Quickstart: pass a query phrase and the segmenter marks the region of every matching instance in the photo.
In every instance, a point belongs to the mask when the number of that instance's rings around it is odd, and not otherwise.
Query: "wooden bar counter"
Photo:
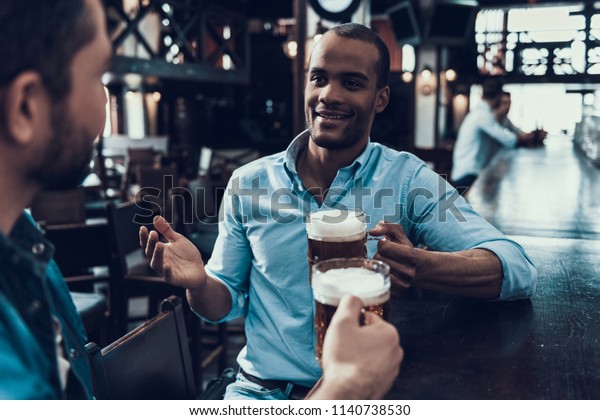
[[[415,289],[393,299],[391,320],[400,331],[405,357],[400,374],[387,398],[404,400],[411,399],[600,399],[600,240],[594,240],[600,237],[600,171],[573,150],[569,140],[549,139],[545,148],[502,151],[480,177],[469,194],[469,201],[493,224],[523,246],[540,272],[536,292],[531,301],[491,302],[454,297]]]
[[[475,209],[492,224],[506,234],[591,239],[600,239],[600,169],[596,168],[580,153],[575,150],[569,138],[564,137],[547,138],[545,147],[532,149],[522,148],[501,150],[479,177],[468,193],[468,200]]]
[[[512,237],[521,243],[538,268],[539,276],[536,293],[531,300],[504,302],[489,302],[445,296],[413,290],[409,294],[393,299],[391,321],[398,327],[405,352],[405,358],[399,377],[387,398],[397,399],[600,399],[600,242],[559,238]]]

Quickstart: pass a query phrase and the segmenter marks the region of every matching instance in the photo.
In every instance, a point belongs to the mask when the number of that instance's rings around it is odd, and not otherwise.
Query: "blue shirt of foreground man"
[[[214,252],[206,267],[189,241],[173,232],[162,218],[154,223],[171,244],[158,243],[158,233],[140,229],[141,244],[152,259],[151,266],[163,274],[166,281],[186,288],[189,303],[205,320],[224,321],[246,315],[247,344],[238,357],[242,369],[236,382],[229,386],[226,398],[282,399],[290,397],[298,386],[312,386],[322,373],[313,353],[313,299],[308,281],[307,244],[304,217],[307,212],[323,208],[362,208],[368,216],[372,235],[385,236],[386,241],[369,241],[368,253],[391,266],[394,284],[399,287],[417,287],[484,299],[525,299],[533,293],[537,272],[522,248],[487,223],[444,181],[412,155],[391,150],[368,139],[374,116],[387,106],[389,95],[388,85],[389,59],[387,48],[375,33],[362,25],[346,24],[328,31],[312,50],[305,92],[305,109],[308,131],[301,133],[284,152],[251,163],[233,173],[223,204],[223,215]],[[429,250],[416,248],[417,244],[426,244]],[[276,388],[265,385],[278,380]]]
[[[104,126],[106,98],[100,76],[108,69],[113,52],[105,29],[106,23],[100,0],[22,0],[0,2],[0,190],[2,194],[0,207],[0,399],[29,399],[92,398],[91,374],[84,348],[85,332],[60,271],[52,259],[53,248],[23,212],[40,188],[57,189],[75,188],[87,174],[93,150],[93,141]]]

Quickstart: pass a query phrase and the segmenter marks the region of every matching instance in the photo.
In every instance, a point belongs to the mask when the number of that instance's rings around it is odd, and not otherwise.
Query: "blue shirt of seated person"
[[[381,220],[400,224],[413,245],[426,244],[431,250],[449,252],[479,248],[493,252],[501,260],[504,278],[498,299],[519,299],[531,297],[538,276],[536,269],[520,245],[509,239],[479,216],[459,194],[420,160],[409,153],[399,152],[370,141],[352,164],[339,170],[322,206],[303,186],[296,168],[297,156],[308,145],[309,135],[305,131],[295,139],[286,151],[253,162],[235,171],[225,192],[218,238],[211,258],[206,267],[207,274],[222,282],[231,294],[232,310],[221,322],[245,316],[247,343],[237,360],[245,372],[262,379],[279,380],[310,387],[322,374],[314,356],[313,299],[308,279],[307,242],[304,219],[307,213],[323,208],[362,208],[367,216],[369,229]],[[376,252],[376,241],[368,241],[368,254],[371,258]],[[273,392],[265,392],[264,398],[273,398]]]

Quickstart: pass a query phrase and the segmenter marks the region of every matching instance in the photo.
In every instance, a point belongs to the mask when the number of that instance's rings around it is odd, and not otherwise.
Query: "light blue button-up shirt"
[[[247,344],[238,357],[238,362],[246,372],[264,379],[285,380],[310,387],[322,374],[314,356],[313,299],[308,279],[307,244],[305,217],[308,212],[323,208],[360,208],[365,211],[369,230],[380,220],[400,223],[413,244],[426,244],[432,250],[448,252],[482,247],[493,252],[501,259],[504,275],[500,299],[528,298],[533,292],[537,276],[536,269],[520,246],[505,237],[476,213],[458,193],[419,159],[408,153],[398,152],[376,143],[369,142],[364,150],[352,164],[339,170],[321,208],[312,194],[304,188],[296,169],[296,159],[302,149],[307,147],[308,133],[304,132],[295,139],[286,151],[253,162],[235,171],[229,183],[223,202],[219,234],[212,256],[206,268],[209,275],[221,281],[230,291],[233,303],[232,310],[222,321],[246,315]],[[368,241],[368,255],[373,256],[376,251],[376,241]]]
[[[515,148],[517,144],[517,133],[510,128],[498,122],[490,106],[486,101],[482,101],[477,107],[467,114],[459,129],[453,153],[453,163],[451,179],[456,181],[467,175],[478,175],[501,147]]]

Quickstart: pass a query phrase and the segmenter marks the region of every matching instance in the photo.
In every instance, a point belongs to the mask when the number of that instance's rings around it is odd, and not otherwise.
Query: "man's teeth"
[[[317,113],[317,115],[323,118],[330,119],[341,119],[345,118],[345,116],[339,115],[326,115]]]

